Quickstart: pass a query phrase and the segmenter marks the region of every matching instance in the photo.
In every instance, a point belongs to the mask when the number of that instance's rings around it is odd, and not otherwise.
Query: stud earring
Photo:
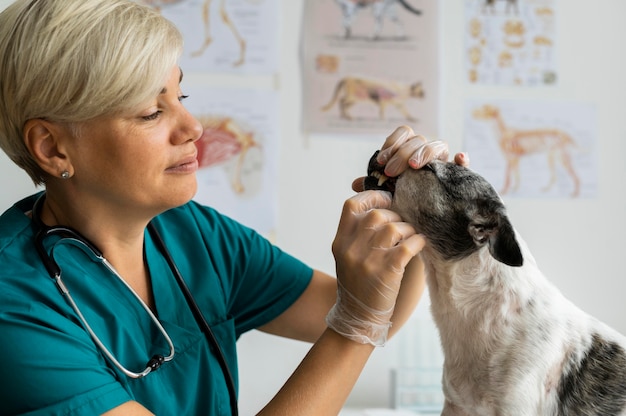
[[[66,170],[65,170],[60,174],[62,175],[60,175],[62,179],[66,179],[70,178],[70,173]]]

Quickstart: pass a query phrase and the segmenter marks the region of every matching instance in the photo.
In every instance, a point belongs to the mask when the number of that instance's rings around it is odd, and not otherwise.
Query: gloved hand
[[[436,159],[447,160],[449,151],[447,143],[440,141],[436,141],[428,142],[426,138],[415,134],[412,129],[406,126],[401,126],[394,131],[386,140],[382,147],[377,159],[378,163],[386,166],[385,173],[388,176],[393,177],[397,176],[409,166],[415,169],[419,168],[430,161]]]
[[[424,238],[416,233],[412,226],[402,221],[397,214],[388,209],[391,205],[391,197],[389,193],[374,191],[364,191],[345,201],[337,233],[332,248],[336,263],[338,290],[336,303],[327,315],[326,322],[329,328],[346,337],[357,342],[381,346],[385,344],[390,326],[396,300],[405,269],[410,260],[424,247]]]
[[[378,163],[385,166],[385,175],[389,177],[396,177],[409,167],[415,169],[419,169],[431,161],[436,159],[447,161],[449,156],[449,152],[448,143],[441,141],[434,141],[428,142],[426,138],[415,134],[411,128],[407,126],[400,126],[387,138],[380,151],[377,158]],[[455,163],[464,166],[469,166],[469,159],[465,153],[457,153],[454,158]],[[363,176],[355,180],[352,185],[353,190],[359,192],[363,191]]]

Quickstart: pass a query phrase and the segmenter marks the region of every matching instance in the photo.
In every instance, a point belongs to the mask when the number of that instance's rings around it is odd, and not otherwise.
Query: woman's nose
[[[178,142],[185,142],[190,141],[194,142],[198,140],[201,136],[203,132],[203,128],[201,124],[186,108],[181,105],[178,123],[178,132],[175,136],[175,140]]]

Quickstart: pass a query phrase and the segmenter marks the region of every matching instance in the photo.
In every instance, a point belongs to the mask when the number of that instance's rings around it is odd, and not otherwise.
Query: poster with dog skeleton
[[[503,197],[560,198],[590,198],[596,196],[597,186],[596,119],[594,106],[586,103],[521,101],[469,100],[466,104],[464,147],[471,159],[471,168],[485,177]]]
[[[134,0],[140,3],[146,4],[155,8],[176,25],[185,38],[185,49],[181,61],[181,65],[184,71],[239,73],[269,75],[277,72],[279,53],[279,19],[280,13],[278,0]]]
[[[466,58],[467,78],[470,83],[500,85],[517,85],[530,86],[555,84],[557,80],[556,55],[556,0],[466,0]]]
[[[199,168],[197,175],[198,181],[198,190],[194,200],[211,206],[268,237],[274,232],[276,224],[277,199],[277,173],[279,144],[278,93],[273,91],[234,89],[223,89],[195,87],[189,88],[190,96],[184,103],[189,110],[203,126],[203,136],[197,141]]]
[[[305,2],[302,43],[303,99],[303,123],[306,131],[314,133],[330,133],[372,135],[388,134],[401,124],[406,124],[422,134],[436,136],[438,131],[438,0],[317,0]]]

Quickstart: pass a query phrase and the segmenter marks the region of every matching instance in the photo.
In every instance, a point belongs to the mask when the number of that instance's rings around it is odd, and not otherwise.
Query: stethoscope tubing
[[[175,349],[172,341],[167,332],[151,310],[136,292],[121,276],[117,271],[106,259],[97,247],[78,232],[69,227],[62,226],[50,227],[43,224],[39,215],[39,209],[45,195],[42,195],[36,202],[32,211],[32,217],[35,225],[39,227],[39,231],[36,236],[35,243],[39,255],[47,270],[60,292],[66,299],[76,314],[93,341],[113,364],[128,377],[135,378],[142,378],[158,368],[165,362],[171,361],[175,354]],[[169,354],[165,356],[161,355],[155,355],[147,362],[145,370],[138,372],[131,371],[121,364],[99,338],[85,317],[73,298],[68,287],[63,282],[61,269],[54,260],[54,245],[49,255],[46,251],[43,242],[46,237],[56,235],[60,237],[56,244],[62,239],[74,245],[86,248],[92,260],[104,265],[106,269],[118,279],[133,295],[147,313],[167,342],[169,349]]]

